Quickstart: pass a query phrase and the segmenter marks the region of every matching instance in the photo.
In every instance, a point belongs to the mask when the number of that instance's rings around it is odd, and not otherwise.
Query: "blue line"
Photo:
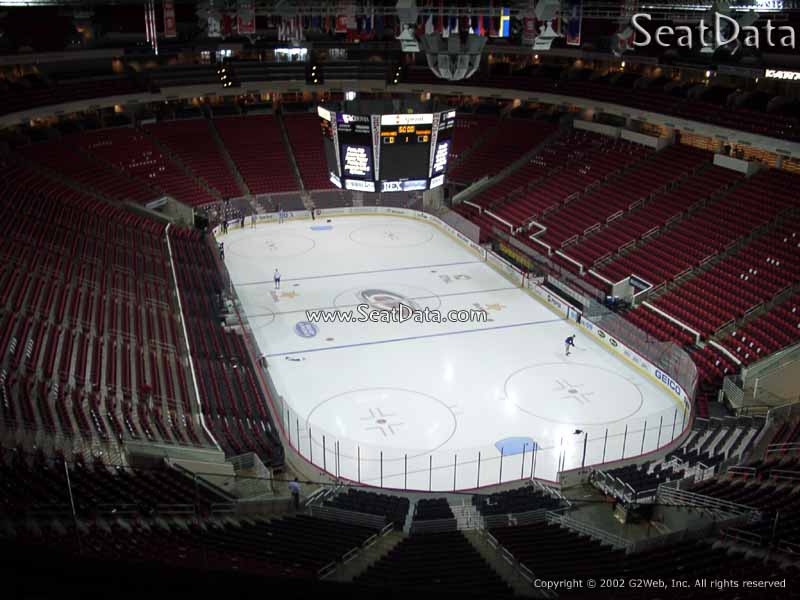
[[[395,268],[366,271],[340,273],[294,278],[283,278],[282,281],[285,282],[309,280],[358,275],[398,271],[414,270],[419,269],[454,266],[481,263],[484,261],[476,260],[478,261],[467,261],[448,263]],[[234,283],[235,287],[251,286],[268,284],[272,284],[274,280],[270,280],[241,283]]]
[[[493,326],[479,329],[467,330],[415,336],[404,338],[393,338],[382,340],[349,344],[336,346],[315,348],[281,353],[265,354],[264,357],[273,357],[284,356],[350,348],[416,340],[472,333],[521,327],[559,322],[563,322],[563,318],[538,321],[533,321],[513,324]]]

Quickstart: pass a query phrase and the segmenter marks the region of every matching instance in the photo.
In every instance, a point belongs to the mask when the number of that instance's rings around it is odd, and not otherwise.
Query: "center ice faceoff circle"
[[[372,247],[395,248],[418,246],[429,242],[433,239],[434,233],[432,228],[423,228],[396,223],[369,225],[355,229],[349,235],[350,240],[360,245]]]
[[[521,411],[550,422],[571,425],[603,425],[625,420],[635,415],[642,407],[643,397],[639,387],[625,377],[605,368],[586,364],[559,362],[527,366],[511,374],[505,382],[505,394]]]
[[[378,283],[367,286],[348,289],[338,294],[334,299],[333,303],[336,308],[346,308],[356,306],[360,304],[366,304],[377,310],[391,310],[398,307],[401,303],[415,310],[423,310],[428,307],[432,311],[440,308],[442,304],[441,298],[436,294],[425,288],[396,283],[385,283],[387,284]]]
[[[368,447],[377,447],[401,449],[410,457],[430,453],[445,445],[456,432],[456,418],[451,408],[433,396],[412,390],[392,387],[376,387],[352,390],[325,399],[312,409],[307,418],[307,425],[312,429],[312,435],[315,439],[321,436],[313,431],[317,426],[339,439],[355,441]]]

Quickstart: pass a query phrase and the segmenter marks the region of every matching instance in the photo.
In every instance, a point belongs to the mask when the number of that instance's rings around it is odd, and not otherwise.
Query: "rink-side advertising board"
[[[318,212],[321,217],[339,215],[380,214],[393,215],[422,220],[430,222],[439,227],[449,234],[457,239],[478,254],[482,260],[486,260],[486,250],[482,247],[451,226],[434,215],[420,211],[408,209],[391,207],[365,206],[361,207],[342,207],[327,209],[323,209]],[[521,277],[523,272],[517,270]]]
[[[649,361],[632,350],[586,318],[583,318],[580,325],[584,330],[591,334],[608,348],[620,355],[655,379],[679,399],[687,415],[691,413],[691,402],[684,390],[672,377]]]
[[[507,274],[511,279],[514,282],[518,285],[523,286],[524,284],[524,274],[521,270],[491,251],[486,251],[486,261]]]

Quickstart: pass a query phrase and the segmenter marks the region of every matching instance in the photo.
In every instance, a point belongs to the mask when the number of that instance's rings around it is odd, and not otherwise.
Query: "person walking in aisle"
[[[288,484],[288,486],[292,497],[294,509],[297,510],[299,509],[300,495],[301,490],[300,485],[296,477]]]

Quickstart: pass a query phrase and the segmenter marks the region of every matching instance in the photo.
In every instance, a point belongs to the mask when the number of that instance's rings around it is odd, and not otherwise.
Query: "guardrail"
[[[318,518],[371,528],[378,530],[382,530],[387,524],[387,520],[385,516],[363,513],[325,506],[309,506],[308,511],[309,515]]]
[[[512,552],[511,552],[496,539],[492,534],[485,530],[481,530],[480,532],[489,547],[495,551],[499,559],[502,560],[509,565],[513,573],[532,586],[537,577],[531,569],[521,563]],[[550,590],[540,589],[536,591],[540,596],[549,599],[559,598],[557,594]]]
[[[489,529],[494,529],[507,527],[522,526],[542,522],[546,520],[546,516],[548,512],[553,512],[546,509],[539,509],[535,510],[516,513],[508,513],[496,515],[484,516],[483,519],[485,527]]]
[[[459,528],[457,519],[454,516],[453,518],[425,520],[412,522],[410,531],[411,535],[420,534],[437,533],[453,531],[457,531]]]
[[[560,526],[585,535],[616,548],[628,550],[631,545],[630,541],[620,536],[615,535],[597,527],[588,524],[567,516],[549,510],[545,518],[549,524],[557,524]]]
[[[657,499],[660,504],[696,508],[723,515],[725,517],[733,517],[746,515],[753,518],[760,517],[760,511],[749,506],[707,496],[663,485],[659,485]]]
[[[792,454],[800,452],[800,443],[774,443],[776,444],[771,444],[767,447],[766,452],[767,455],[776,453],[785,454],[789,453]]]

